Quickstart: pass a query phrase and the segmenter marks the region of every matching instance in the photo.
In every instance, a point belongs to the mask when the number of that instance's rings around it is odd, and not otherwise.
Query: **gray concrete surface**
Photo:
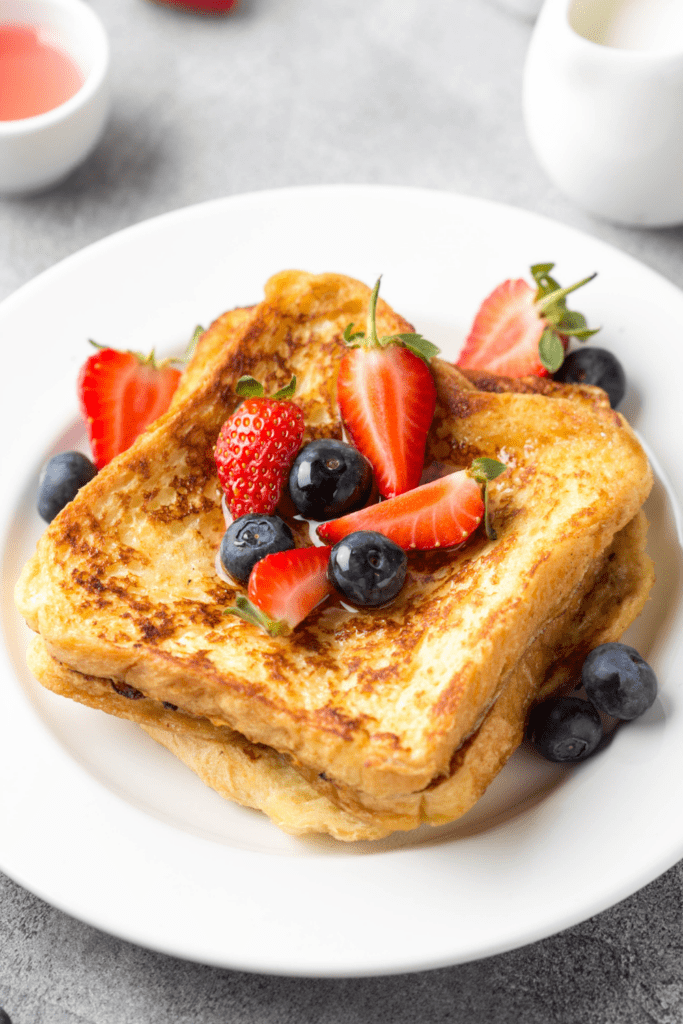
[[[432,187],[500,200],[556,218],[611,242],[683,286],[683,229],[636,231],[595,221],[559,195],[536,164],[525,139],[520,110],[521,73],[532,24],[514,13],[525,5],[480,0],[243,0],[234,15],[218,20],[186,15],[144,0],[90,0],[110,32],[114,59],[114,111],[106,137],[88,162],[55,191],[30,199],[0,201],[0,299],[47,267],[90,242],[153,215],[205,199],[257,189],[320,182],[391,183]],[[466,1022],[549,1024],[673,1024],[683,1020],[682,875],[680,864],[636,895],[593,920],[527,948],[463,966],[391,978],[335,981],[275,978],[224,971],[172,959],[119,941],[77,922],[0,876],[0,1001],[16,1024],[222,1024]]]

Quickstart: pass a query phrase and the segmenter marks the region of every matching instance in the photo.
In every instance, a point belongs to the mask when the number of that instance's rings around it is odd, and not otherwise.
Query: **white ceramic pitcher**
[[[531,38],[526,62],[523,93],[524,116],[529,140],[538,160],[558,188],[586,210],[608,220],[636,226],[665,226],[683,223],[683,0],[546,0]]]

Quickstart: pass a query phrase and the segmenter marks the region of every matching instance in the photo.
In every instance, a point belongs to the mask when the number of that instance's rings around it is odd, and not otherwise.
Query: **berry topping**
[[[295,548],[294,539],[289,526],[277,516],[271,516],[248,514],[240,517],[231,524],[223,536],[220,547],[220,560],[227,573],[239,583],[246,586],[253,566],[267,555]]]
[[[78,392],[81,411],[87,427],[93,459],[98,469],[102,468],[116,456],[127,449],[144,429],[167,410],[180,379],[180,370],[171,365],[172,360],[157,361],[153,352],[147,357],[137,353],[96,346],[98,351],[88,358],[80,371],[78,379]]]
[[[327,543],[334,544],[355,531],[364,530],[376,531],[383,534],[405,550],[416,548],[422,550],[459,545],[469,537],[483,519],[485,510],[480,484],[468,471],[462,470],[426,483],[398,496],[360,510],[338,519],[323,523],[318,528],[318,535]],[[494,460],[477,460],[472,469],[482,462],[490,462],[496,467],[495,476],[506,468]]]
[[[272,514],[278,503],[287,478],[292,461],[299,449],[304,431],[304,419],[300,408],[290,400],[296,386],[296,378],[272,397],[264,397],[262,385],[250,377],[243,377],[237,383],[236,392],[246,398],[225,422],[220,430],[214,453],[219,478],[231,514],[236,518],[251,513]]]
[[[240,594],[236,599],[236,607],[227,608],[226,612],[236,615],[260,627],[273,636],[288,634],[333,590],[327,574],[330,552],[330,547],[307,547],[271,554],[256,563],[249,578],[248,599]]]
[[[542,756],[549,760],[557,762],[575,762],[585,759],[593,753],[602,739],[603,732],[600,716],[592,704],[579,698],[570,696],[565,698],[548,700],[536,706],[530,715],[528,733],[530,740]]]
[[[582,672],[582,683],[591,702],[604,713],[621,720],[632,720],[644,713],[653,703],[657,694],[657,681],[654,671],[635,649],[621,643],[606,643],[595,648],[584,661]]]
[[[554,379],[565,383],[595,385],[606,391],[612,408],[616,408],[624,396],[626,388],[626,380],[623,368],[617,358],[610,351],[597,347],[587,347],[572,351],[566,357],[561,367],[554,375]]]
[[[566,296],[593,279],[594,274],[567,288],[562,288],[550,275],[554,263],[532,265],[531,272],[536,284],[535,288],[522,279],[504,281],[482,303],[456,365],[466,369],[481,369],[508,377],[531,375],[546,376],[560,368],[570,336],[583,341],[597,332],[587,328],[585,319],[580,313],[566,309]]]
[[[326,520],[340,516],[363,507],[370,496],[373,481],[372,468],[368,460],[354,447],[336,439],[322,439],[311,442],[300,451],[293,464],[289,476],[289,493],[298,512],[309,519]]]
[[[84,455],[76,451],[72,451],[53,455],[41,472],[38,488],[37,509],[41,517],[48,523],[75,497],[79,489],[96,476],[97,470],[93,463]]]
[[[341,415],[353,444],[367,457],[372,465],[380,494],[391,498],[416,486],[421,476],[427,434],[432,421],[436,399],[436,389],[428,363],[439,350],[419,334],[401,334],[378,337],[376,327],[376,307],[380,281],[378,280],[370,298],[366,332],[354,331],[351,323],[343,334],[349,348],[341,362],[337,385],[337,396]]]
[[[400,591],[404,584],[407,566],[407,556],[403,549],[380,533],[369,531],[358,531],[348,535],[332,548],[329,565],[329,578],[336,588],[351,602],[366,607],[377,607],[392,601]]]

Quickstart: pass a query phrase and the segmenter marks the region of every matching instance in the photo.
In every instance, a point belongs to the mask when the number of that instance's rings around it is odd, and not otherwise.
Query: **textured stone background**
[[[432,187],[495,199],[551,216],[617,245],[683,286],[683,229],[635,231],[595,221],[559,195],[536,164],[523,132],[520,107],[521,72],[532,25],[509,10],[529,10],[533,4],[485,0],[243,0],[234,15],[218,20],[185,15],[143,0],[90,0],[110,32],[114,58],[114,111],[106,137],[91,159],[59,188],[38,198],[0,201],[0,298],[83,245],[152,215],[206,199],[264,188],[323,182],[389,183]],[[0,1001],[16,1024],[225,1024],[428,1022],[667,1024],[683,1021],[682,876],[680,865],[628,900],[591,921],[528,948],[456,968],[390,978],[339,981],[283,979],[218,970],[171,959],[109,937],[75,921],[0,876]]]

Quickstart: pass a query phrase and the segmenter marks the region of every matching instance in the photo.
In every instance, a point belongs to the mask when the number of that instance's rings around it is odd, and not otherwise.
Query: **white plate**
[[[168,953],[224,967],[297,975],[344,976],[392,973],[454,964],[529,943],[593,915],[643,886],[683,856],[683,719],[678,698],[683,671],[679,497],[683,491],[679,444],[683,295],[670,284],[623,254],[574,230],[522,211],[454,195],[399,188],[340,186],[265,192],[204,204],[130,228],[71,257],[17,292],[0,307],[5,384],[2,410],[4,517],[2,525],[4,657],[0,725],[0,869],[54,905],[117,936]],[[567,284],[596,269],[600,276],[575,299],[592,324],[605,324],[601,341],[624,361],[631,384],[623,407],[655,455],[658,480],[647,508],[652,521],[651,549],[659,570],[655,593],[631,636],[659,673],[662,696],[643,719],[624,728],[604,753],[572,770],[549,766],[527,750],[520,750],[474,810],[455,825],[350,847],[326,840],[298,841],[281,833],[259,814],[225,803],[134,726],[56,697],[37,686],[24,667],[25,630],[12,605],[12,584],[42,529],[33,507],[38,469],[48,453],[84,442],[75,401],[75,372],[87,353],[86,338],[121,347],[180,350],[198,322],[206,324],[225,309],[258,301],[267,276],[285,267],[345,272],[371,283],[383,273],[382,294],[421,331],[454,357],[481,299],[505,277],[527,275],[530,263],[555,259],[560,280]]]

